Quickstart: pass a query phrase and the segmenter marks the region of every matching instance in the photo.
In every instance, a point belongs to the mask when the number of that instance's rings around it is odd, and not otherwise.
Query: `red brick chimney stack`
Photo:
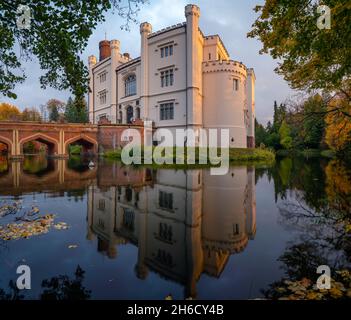
[[[99,61],[101,61],[111,56],[111,54],[110,41],[106,40],[103,40],[99,42],[99,50],[100,52]]]

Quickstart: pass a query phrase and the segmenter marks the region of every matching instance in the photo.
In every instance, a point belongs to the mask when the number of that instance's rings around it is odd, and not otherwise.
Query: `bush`
[[[82,146],[78,145],[72,145],[69,147],[69,151],[71,155],[80,155],[82,151]]]

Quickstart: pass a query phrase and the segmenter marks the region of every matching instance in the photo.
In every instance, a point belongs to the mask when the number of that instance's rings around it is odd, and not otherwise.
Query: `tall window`
[[[174,118],[174,104],[173,102],[171,103],[165,103],[160,105],[160,120],[173,120]]]
[[[106,76],[107,72],[104,72],[99,75],[100,83],[107,81],[106,80]]]
[[[168,56],[172,56],[173,54],[173,45],[167,45],[169,46],[165,46],[161,48],[161,58],[168,57]]]
[[[161,240],[171,242],[173,239],[173,233],[172,226],[164,223],[159,223],[159,231],[158,236]]]
[[[158,249],[158,250],[156,258],[158,261],[159,262],[163,264],[168,267],[172,267],[173,263],[173,259],[171,254],[170,253],[165,251],[165,250]]]
[[[169,210],[173,210],[173,195],[172,193],[168,193],[163,191],[159,191],[159,204],[160,208],[168,209]]]
[[[99,97],[100,105],[102,105],[106,104],[106,90],[103,91],[99,93]]]
[[[238,91],[239,87],[239,80],[238,79],[234,79],[233,82],[233,86],[235,91]]]
[[[173,69],[169,69],[161,72],[161,87],[164,87],[173,86],[174,80],[174,76]]]
[[[98,203],[98,207],[100,211],[105,211],[105,200],[104,199],[100,199]]]
[[[137,94],[136,93],[136,76],[134,75],[130,75],[126,78],[125,83],[125,96],[129,96]]]
[[[128,208],[124,208],[123,213],[123,227],[129,230],[129,231],[133,231],[134,229],[134,211]]]
[[[136,110],[136,119],[140,119],[141,114],[140,113],[140,107],[137,107]]]

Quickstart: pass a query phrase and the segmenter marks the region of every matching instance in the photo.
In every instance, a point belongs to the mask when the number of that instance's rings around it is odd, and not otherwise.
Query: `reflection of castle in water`
[[[203,272],[215,277],[219,277],[232,253],[240,252],[255,235],[256,225],[255,186],[254,168],[234,167],[226,176],[211,176],[209,170],[176,171],[170,170],[132,170],[127,167],[114,166],[108,177],[115,182],[115,186],[111,186],[111,182],[105,180],[103,171],[97,186],[90,186],[88,193],[88,238],[93,240],[94,234],[98,239],[98,249],[112,259],[117,256],[117,246],[129,242],[138,246],[138,260],[135,267],[137,276],[142,279],[146,278],[149,270],[156,272],[167,279],[173,280],[185,286],[185,296],[196,297],[196,283]]]

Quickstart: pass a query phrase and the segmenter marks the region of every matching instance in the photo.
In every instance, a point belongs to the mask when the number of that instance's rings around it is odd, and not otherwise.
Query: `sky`
[[[296,92],[291,90],[283,78],[274,72],[277,62],[268,55],[260,55],[259,51],[263,45],[257,40],[246,37],[257,16],[253,9],[257,4],[262,4],[263,0],[194,0],[190,2],[185,0],[149,0],[149,3],[142,6],[137,18],[140,23],[146,21],[152,24],[154,31],[185,21],[184,8],[186,4],[191,3],[198,5],[201,11],[200,22],[200,27],[204,34],[219,34],[233,60],[241,61],[248,67],[254,68],[256,77],[256,119],[263,124],[272,119],[274,101],[283,102],[293,96]],[[106,21],[98,26],[94,31],[82,56],[83,61],[87,62],[88,56],[92,54],[98,57],[98,47],[99,41],[105,39],[105,33],[108,40],[117,39],[121,41],[121,51],[130,53],[132,58],[140,56],[140,41],[139,24],[132,23],[129,31],[121,30],[124,21],[116,14],[109,12],[106,17]],[[26,107],[37,107],[46,103],[49,99],[54,98],[66,101],[71,94],[67,91],[60,91],[50,88],[44,90],[40,88],[39,77],[43,72],[35,58],[23,65],[27,78],[24,83],[17,85],[15,92],[19,97],[15,100],[0,95],[0,102],[9,102],[15,104],[22,110]]]

